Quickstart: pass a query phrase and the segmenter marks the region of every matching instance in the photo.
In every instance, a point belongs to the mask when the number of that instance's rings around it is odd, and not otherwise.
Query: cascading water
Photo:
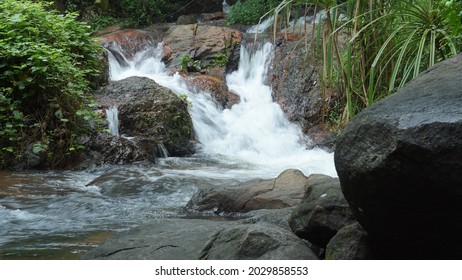
[[[107,166],[83,171],[18,172],[14,173],[4,172],[0,174],[0,259],[10,258],[40,259],[77,258],[84,252],[115,232],[126,230],[154,219],[183,216],[182,208],[198,188],[230,186],[256,178],[276,178],[284,169],[299,168],[305,175],[316,173],[336,176],[333,161],[333,155],[318,149],[306,150],[306,140],[297,127],[289,123],[278,105],[271,100],[271,88],[264,84],[267,66],[273,50],[271,44],[263,44],[254,50],[252,46],[242,47],[239,69],[227,76],[228,87],[240,96],[241,101],[230,109],[222,110],[215,105],[209,93],[192,90],[187,88],[180,75],[169,75],[160,59],[161,43],[128,60],[119,53],[110,56],[111,80],[118,80],[135,75],[148,77],[180,94],[187,94],[191,105],[190,111],[199,143],[198,152],[195,156],[187,158],[159,158],[156,163],[138,163],[130,165]]]
[[[118,107],[117,109],[116,105],[105,110],[106,112],[106,118],[108,122],[109,126],[109,129],[112,135],[117,136],[119,136],[119,130],[118,111]]]
[[[277,103],[273,102],[271,95],[271,88],[264,84],[273,48],[271,43],[259,44],[257,49],[253,51],[253,46],[241,47],[239,69],[227,76],[228,88],[240,96],[241,101],[230,109],[222,110],[215,105],[208,92],[195,92],[189,89],[178,74],[170,76],[165,72],[165,68],[161,60],[161,44],[153,48],[139,54],[130,62],[128,67],[112,67],[111,79],[118,80],[131,76],[141,76],[150,78],[178,94],[187,94],[192,105],[190,111],[198,140],[200,144],[199,149],[201,155],[209,157],[248,164],[258,165],[255,175],[266,177],[276,176],[285,169],[292,168],[297,168],[308,174],[319,173],[336,176],[332,155],[320,149],[306,150],[307,140],[296,126],[290,123]],[[116,59],[111,59],[110,64],[118,64]]]

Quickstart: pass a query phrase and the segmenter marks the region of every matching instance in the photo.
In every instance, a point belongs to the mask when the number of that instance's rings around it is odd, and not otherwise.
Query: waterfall
[[[256,46],[242,46],[238,70],[228,75],[226,79],[229,89],[240,96],[240,103],[236,104],[231,108],[223,110],[216,105],[212,99],[210,93],[204,92],[199,92],[189,89],[178,74],[172,75],[168,74],[161,60],[162,43],[138,54],[128,62],[128,66],[111,67],[111,80],[118,80],[132,76],[139,76],[151,78],[159,84],[168,88],[179,95],[187,95],[187,99],[191,106],[189,110],[193,123],[198,143],[197,151],[199,155],[236,163],[251,164],[262,166],[262,173],[269,174],[276,174],[288,168],[297,168],[309,174],[318,173],[337,176],[333,162],[333,155],[320,149],[307,149],[307,140],[298,127],[288,121],[279,105],[272,100],[271,88],[264,84],[273,50],[271,42]],[[110,56],[110,64],[117,63],[113,56]]]
[[[161,143],[160,142],[157,146],[157,150],[158,156],[162,158],[166,158],[170,156],[169,155],[168,151],[165,146]]]
[[[225,14],[229,12],[230,6],[227,2],[226,0],[223,0],[222,4],[223,8],[223,11]]]
[[[117,136],[119,136],[119,130],[118,125],[119,127],[118,114],[118,107],[117,109],[116,105],[105,110],[106,112],[106,118],[109,124],[109,127],[108,127],[112,135]]]
[[[275,18],[274,16],[270,16],[258,24],[251,27],[245,32],[249,33],[253,33],[251,34],[260,33],[264,33],[274,22]]]

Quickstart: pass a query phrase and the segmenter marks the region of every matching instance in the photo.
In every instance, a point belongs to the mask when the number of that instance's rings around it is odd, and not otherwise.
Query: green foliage
[[[0,145],[0,158],[5,159],[0,165],[6,164],[25,151],[26,147],[33,143],[33,151],[47,153],[50,166],[64,165],[73,154],[74,150],[82,147],[76,139],[87,129],[89,121],[95,118],[95,114],[91,108],[96,105],[92,102],[89,92],[89,77],[97,74],[99,65],[97,56],[100,49],[89,35],[89,27],[76,21],[76,14],[59,15],[48,10],[49,6],[41,2],[6,0],[1,0],[0,5]]]
[[[179,62],[181,63],[181,67],[183,71],[192,72],[196,72],[202,69],[201,65],[201,61],[197,60],[195,60],[192,58],[187,54],[183,54],[180,58],[179,56]]]
[[[118,23],[119,23],[119,20],[112,16],[110,15],[104,14],[102,15],[97,17],[93,19],[89,22],[90,27],[91,25],[92,30],[96,30],[94,31],[100,30],[105,27]]]
[[[211,63],[207,66],[210,67],[225,67],[227,64],[229,59],[227,55],[223,53],[218,53],[215,59],[211,61]]]
[[[171,10],[171,5],[170,1],[164,0],[140,0],[136,1],[130,0],[116,0],[113,8],[116,13],[117,17],[123,19],[129,25],[135,27],[146,26],[153,23],[165,21],[165,17]]]
[[[323,22],[319,23],[311,34],[305,34],[306,38],[315,35],[313,54],[320,54],[322,62],[322,75],[323,122],[337,123],[340,110],[342,112],[339,125],[343,124],[365,107],[394,92],[427,68],[462,51],[462,1],[424,0],[386,1],[349,0],[345,1],[327,0],[310,1],[306,0],[284,0],[274,11],[277,16],[290,15],[293,10],[301,7],[305,9],[312,4],[317,10],[324,9],[326,13]],[[341,20],[341,13],[346,15],[347,20]]]
[[[257,24],[262,16],[263,16],[276,5],[280,1],[274,0],[248,0],[244,1],[240,0],[231,7],[227,15],[227,20],[229,24]]]

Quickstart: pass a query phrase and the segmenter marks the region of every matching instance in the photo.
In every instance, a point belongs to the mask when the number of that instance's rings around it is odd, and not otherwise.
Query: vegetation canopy
[[[88,129],[89,123],[95,116],[90,91],[90,78],[98,73],[99,64],[98,55],[100,48],[90,36],[89,29],[85,24],[76,21],[77,14],[61,15],[55,12],[49,11],[49,5],[41,2],[6,0],[0,0],[0,7],[0,167],[4,168],[26,153],[32,153],[46,158],[48,167],[64,166],[77,150],[83,147],[77,138]]]

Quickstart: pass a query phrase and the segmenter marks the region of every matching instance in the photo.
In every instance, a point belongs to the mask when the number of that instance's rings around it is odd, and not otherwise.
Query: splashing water
[[[178,74],[170,76],[166,73],[164,65],[161,61],[162,44],[137,55],[129,63],[129,67],[122,67],[118,65],[111,67],[111,80],[118,80],[132,76],[141,76],[150,78],[180,95],[186,94],[191,105],[190,112],[199,144],[198,148],[200,155],[249,164],[258,165],[259,173],[268,176],[276,176],[285,169],[292,168],[297,168],[306,174],[320,173],[332,176],[336,176],[333,160],[333,155],[320,149],[306,149],[308,139],[303,135],[298,127],[288,121],[279,105],[272,100],[271,88],[264,84],[273,48],[272,43],[263,43],[256,46],[241,47],[239,69],[227,76],[227,84],[229,89],[240,96],[241,101],[230,109],[223,110],[217,107],[208,92],[199,92],[189,89]],[[110,59],[110,65],[118,64],[115,59]]]
[[[260,44],[258,48],[242,47],[239,69],[227,76],[228,88],[240,96],[241,101],[230,109],[223,110],[216,106],[209,93],[188,89],[180,75],[168,75],[161,60],[162,44],[158,45],[138,54],[132,59],[128,60],[119,53],[110,56],[111,80],[119,80],[132,76],[142,76],[150,78],[180,95],[187,94],[191,106],[190,111],[199,143],[197,155],[187,158],[159,158],[156,164],[146,163],[110,166],[83,171],[58,171],[14,173],[0,173],[0,258],[50,259],[65,258],[75,258],[114,232],[121,231],[160,218],[182,216],[181,209],[189,200],[199,187],[211,187],[230,186],[256,178],[276,178],[284,169],[298,168],[306,175],[317,173],[336,176],[333,161],[333,155],[318,149],[309,150],[305,148],[307,140],[296,126],[287,121],[281,109],[271,98],[271,88],[264,84],[270,57],[273,51],[271,44]],[[158,147],[160,152],[167,156],[167,152]]]
[[[106,112],[106,118],[108,122],[109,126],[109,129],[112,135],[117,136],[119,136],[119,130],[118,111],[118,107],[117,109],[116,105],[105,110]]]

